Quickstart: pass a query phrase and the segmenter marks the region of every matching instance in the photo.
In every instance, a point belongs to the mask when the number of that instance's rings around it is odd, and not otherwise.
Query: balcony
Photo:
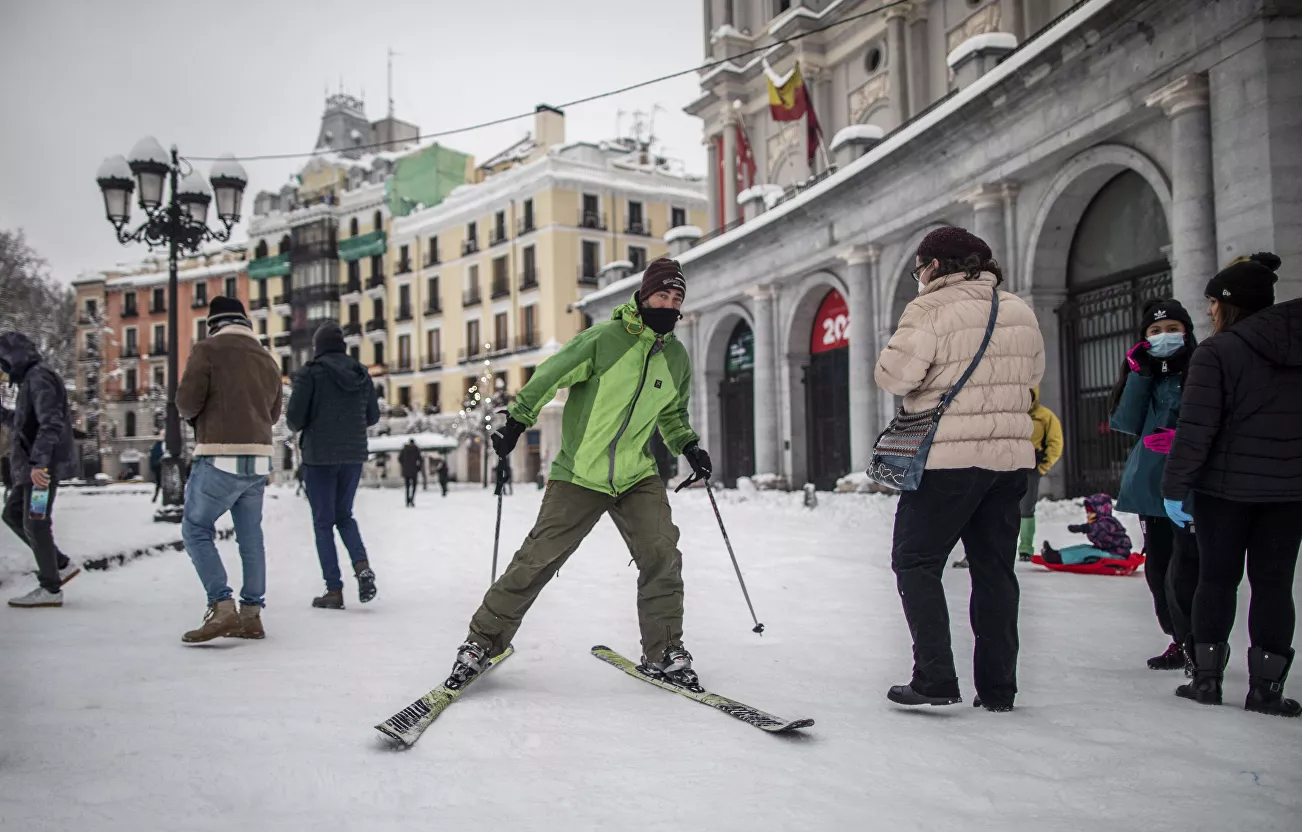
[[[384,297],[385,291],[386,277],[382,274],[377,274],[367,279],[365,286],[365,293],[366,297],[371,298]]]
[[[160,358],[164,358],[168,356],[168,345],[166,341],[155,341],[150,353],[153,357]]]
[[[279,333],[273,337],[273,346],[276,353],[283,356],[288,356],[292,353],[290,333]]]
[[[607,228],[606,224],[600,213],[583,211],[579,217],[579,227],[589,229],[605,231]]]
[[[437,298],[433,298],[428,301],[424,311],[425,316],[430,316],[442,314],[441,300]]]
[[[207,307],[208,303],[207,297],[202,296],[195,296],[192,300],[191,307],[195,309]]]
[[[385,340],[387,333],[387,322],[382,318],[373,318],[365,324],[365,331],[367,339],[373,342],[379,342]]]
[[[480,250],[477,240],[472,239],[463,242],[461,252],[462,250],[462,256],[467,256],[471,254],[476,253]]]
[[[470,307],[478,305],[482,302],[482,299],[479,287],[477,286],[466,290],[463,294],[463,307]]]
[[[124,307],[122,311],[120,317],[124,319],[135,318],[139,316],[139,309],[134,305]]]
[[[140,396],[137,390],[126,390],[121,392],[120,392],[116,398],[122,402],[136,402],[140,400]]]
[[[423,267],[427,268],[437,266],[441,264],[440,256],[438,251],[434,250],[428,254],[423,263]]]
[[[495,278],[492,282],[491,291],[491,296],[494,300],[505,297],[509,297],[510,293],[510,287],[509,282],[504,276],[500,279]]]
[[[505,227],[491,230],[489,244],[491,248],[508,242],[508,236]]]
[[[270,298],[265,297],[251,298],[249,307],[251,319],[265,319],[269,316],[270,302]]]
[[[344,285],[341,298],[342,302],[346,304],[352,304],[359,303],[362,297],[363,291],[363,285],[359,278],[356,280],[350,280]]]
[[[138,345],[127,345],[122,348],[120,357],[125,359],[132,358],[140,358],[140,353]]]
[[[519,287],[521,291],[537,288],[538,284],[537,270],[525,269],[520,276]]]
[[[533,217],[522,217],[517,224],[517,236],[522,236],[537,230],[537,226]]]
[[[461,348],[458,352],[458,364],[465,364],[482,356],[484,353],[481,345],[477,345],[467,348]]]
[[[643,220],[634,221],[630,220],[625,229],[625,234],[636,236],[651,236],[651,227],[649,221]]]
[[[392,372],[397,373],[409,373],[413,371],[413,363],[411,357],[399,357],[396,366],[392,367]]]
[[[405,322],[413,320],[413,313],[410,306],[402,306],[399,309],[395,317],[395,322]]]
[[[342,327],[345,343],[349,346],[356,346],[361,343],[363,331],[361,322],[349,322]]]
[[[521,351],[535,349],[541,346],[540,339],[540,332],[536,330],[526,332],[522,332],[517,336],[516,345],[516,350]]]
[[[594,264],[582,264],[578,270],[578,284],[581,286],[589,286],[596,287],[598,284],[598,267]]]
[[[406,260],[400,260],[397,266],[395,274],[406,274],[412,272],[412,265],[410,259]]]
[[[162,314],[167,312],[167,308],[166,303],[158,304],[152,304],[152,302],[149,310],[151,315],[158,314]]]
[[[273,314],[282,317],[287,317],[291,315],[291,305],[292,295],[288,292],[282,295],[276,296],[273,302],[272,310]]]
[[[421,370],[433,370],[440,369],[443,365],[443,358],[441,352],[431,356],[426,356],[425,360],[421,363]]]
[[[494,356],[505,354],[510,352],[512,348],[509,336],[503,335],[495,339],[491,344],[488,354]]]

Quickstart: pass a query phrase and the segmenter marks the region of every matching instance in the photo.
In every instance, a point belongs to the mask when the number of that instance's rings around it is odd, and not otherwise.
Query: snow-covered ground
[[[1022,582],[1020,688],[1017,711],[994,715],[968,706],[908,711],[885,701],[887,686],[909,679],[910,645],[888,561],[894,501],[871,495],[823,495],[811,512],[796,493],[721,494],[721,506],[766,634],[756,637],[704,493],[673,496],[685,560],[688,643],[707,686],[784,717],[814,717],[818,724],[801,736],[776,737],[622,675],[587,654],[599,642],[636,657],[635,572],[614,526],[604,520],[538,601],[516,640],[517,654],[451,708],[410,752],[389,751],[371,727],[443,679],[489,579],[494,501],[482,491],[421,492],[416,509],[404,509],[399,491],[363,490],[357,507],[381,591],[375,603],[358,605],[351,579],[343,613],[309,608],[321,587],[306,503],[289,489],[272,488],[266,506],[269,589],[265,642],[230,640],[184,648],[179,635],[200,622],[204,597],[186,555],[177,551],[73,580],[63,610],[0,610],[0,827],[26,830],[287,830],[492,829],[915,830],[1297,830],[1302,822],[1302,723],[1244,713],[1246,604],[1241,606],[1224,708],[1199,707],[1171,696],[1181,674],[1149,672],[1143,660],[1164,648],[1143,578],[1074,576],[1019,565]],[[148,494],[82,497],[69,493],[56,514],[59,540],[73,556],[146,543],[160,526],[149,522]],[[971,639],[964,612],[968,573],[946,570],[960,672],[969,703]],[[504,564],[535,517],[541,492],[522,487],[505,502],[501,559]],[[1042,503],[1040,536],[1065,545],[1079,507]],[[24,558],[7,530],[0,530],[3,562]],[[238,588],[236,543],[219,544]],[[18,593],[34,581],[23,574],[4,588]]]

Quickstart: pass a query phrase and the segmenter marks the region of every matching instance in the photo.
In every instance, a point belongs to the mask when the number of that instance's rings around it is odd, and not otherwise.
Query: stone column
[[[696,395],[697,377],[704,369],[704,359],[697,346],[696,337],[699,313],[691,312],[684,314],[675,329],[675,334],[688,353],[692,374],[688,414],[692,426],[700,434],[701,412],[700,407],[701,403]]]
[[[1171,171],[1172,201],[1173,288],[1175,297],[1191,311],[1202,306],[1202,290],[1207,280],[1217,272],[1217,249],[1211,146],[1208,84],[1205,74],[1194,74],[1181,77],[1149,96],[1146,102],[1149,106],[1160,106],[1171,123],[1172,155]]]
[[[926,108],[931,102],[932,98],[930,86],[929,64],[928,10],[926,4],[914,4],[908,27],[908,82],[909,116],[914,115]]]
[[[725,206],[725,223],[732,223],[738,219],[737,183],[738,161],[737,135],[735,117],[729,107],[723,128],[724,176],[723,190]]]
[[[971,205],[974,213],[974,223],[972,232],[986,242],[991,249],[995,260],[1003,264],[1006,257],[1006,246],[1004,214],[1004,198],[1000,185],[982,185],[961,197],[962,201]]]
[[[886,12],[888,88],[888,96],[893,123],[892,128],[897,127],[907,119],[909,112],[906,61],[905,30],[908,7],[904,5],[890,7]]]
[[[1038,287],[1032,290],[1024,290],[1017,293],[1033,310],[1044,342],[1045,358],[1045,371],[1040,387],[1041,402],[1065,421],[1067,417],[1063,403],[1063,386],[1066,381],[1062,376],[1060,319],[1056,312],[1067,300],[1066,289]],[[1053,468],[1041,490],[1042,495],[1061,497],[1065,495],[1065,465],[1060,463]],[[1073,437],[1066,436],[1067,447],[1063,452],[1070,455]]]
[[[718,143],[714,135],[709,135],[705,141],[707,149],[707,165],[708,173],[707,180],[709,184],[707,196],[708,204],[708,218],[705,230],[709,231],[718,227],[721,210],[719,203]]]
[[[774,312],[774,291],[771,285],[758,285],[748,293],[753,303],[754,333],[754,433],[756,474],[778,473],[779,453],[778,426],[778,397],[776,367],[776,348],[773,322]]]
[[[1003,183],[999,189],[1003,200],[1004,244],[1005,248],[1003,257],[997,258],[1004,270],[1006,287],[1013,292],[1021,286],[1021,279],[1018,273],[1019,257],[1016,221],[1016,202],[1019,189],[1017,185],[1010,183]]]
[[[877,272],[881,249],[874,244],[853,249],[846,255],[849,317],[849,386],[851,463],[852,471],[865,471],[870,463],[872,447],[877,435],[880,408],[873,372],[878,352],[876,345],[874,296],[877,282]]]

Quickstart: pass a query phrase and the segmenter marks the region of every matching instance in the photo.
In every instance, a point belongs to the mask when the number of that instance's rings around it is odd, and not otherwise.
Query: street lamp
[[[113,225],[120,244],[145,242],[151,249],[167,246],[169,267],[168,348],[168,377],[164,456],[162,467],[163,506],[155,515],[156,521],[181,522],[183,512],[184,486],[181,470],[181,428],[175,401],[178,379],[179,339],[177,318],[178,296],[178,257],[197,252],[206,241],[228,242],[233,226],[239,221],[242,196],[248,180],[243,167],[229,154],[216,160],[207,180],[178,155],[175,145],[167,153],[153,136],[138,141],[126,158],[120,155],[107,158],[97,172],[96,180],[102,192],[107,219]],[[146,218],[135,230],[125,230],[131,219],[131,198],[134,191]],[[221,229],[215,231],[207,226],[208,208],[215,202]],[[165,186],[170,186],[170,200],[164,203]]]

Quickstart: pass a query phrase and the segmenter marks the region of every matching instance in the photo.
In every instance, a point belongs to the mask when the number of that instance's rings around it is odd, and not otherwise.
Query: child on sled
[[[1057,550],[1050,546],[1047,541],[1043,542],[1041,557],[1046,563],[1072,565],[1096,563],[1105,559],[1127,560],[1131,555],[1131,542],[1123,525],[1112,516],[1112,499],[1108,494],[1098,493],[1084,500],[1087,523],[1069,526],[1068,531],[1075,533],[1085,533],[1091,545],[1080,544]]]

